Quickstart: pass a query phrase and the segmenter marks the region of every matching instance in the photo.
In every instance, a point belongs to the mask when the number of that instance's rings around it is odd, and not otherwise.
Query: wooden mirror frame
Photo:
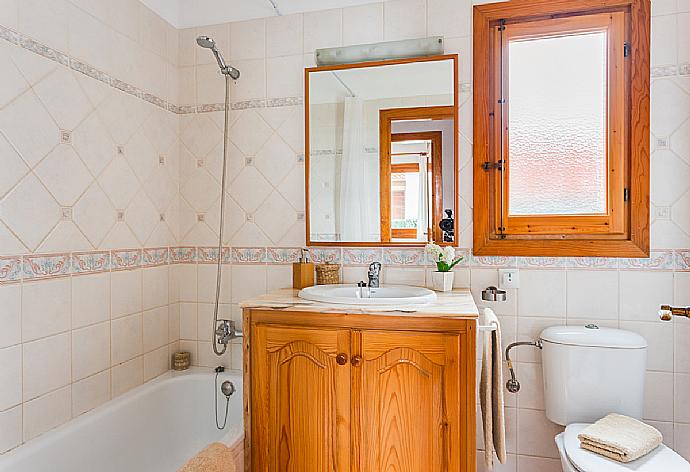
[[[351,247],[423,247],[427,242],[404,242],[398,241],[394,242],[370,241],[349,242],[343,241],[312,241],[310,231],[310,203],[309,199],[310,155],[309,95],[310,73],[342,70],[405,64],[421,62],[429,62],[451,60],[453,69],[453,105],[446,107],[427,107],[409,108],[408,110],[422,109],[447,108],[452,109],[454,140],[454,191],[453,196],[455,204],[454,211],[455,233],[455,241],[451,243],[436,242],[442,245],[451,245],[457,247],[459,238],[458,229],[458,207],[457,203],[459,170],[458,165],[459,139],[459,90],[458,57],[457,53],[441,55],[367,62],[305,68],[304,82],[305,150],[305,206],[306,246]],[[448,111],[444,111],[447,120]],[[380,130],[380,142],[383,135]]]

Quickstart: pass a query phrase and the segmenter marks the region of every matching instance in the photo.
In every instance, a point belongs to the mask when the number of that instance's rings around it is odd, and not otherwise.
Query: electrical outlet
[[[520,282],[519,273],[519,269],[499,269],[499,287],[503,289],[515,289],[519,288]]]

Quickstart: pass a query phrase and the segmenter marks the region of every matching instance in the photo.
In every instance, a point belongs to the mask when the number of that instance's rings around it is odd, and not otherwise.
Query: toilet
[[[627,464],[617,462],[580,448],[577,436],[585,427],[610,413],[617,413],[640,419],[643,414],[647,343],[645,339],[636,333],[589,324],[585,326],[558,326],[547,328],[541,333],[542,357],[546,415],[549,420],[565,427],[565,431],[555,437],[564,472],[681,472],[690,471],[690,464],[673,450],[662,444],[649,454]]]

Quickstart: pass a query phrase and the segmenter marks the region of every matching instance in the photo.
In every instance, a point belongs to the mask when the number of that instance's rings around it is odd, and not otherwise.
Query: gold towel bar
[[[667,305],[661,305],[659,312],[660,319],[663,321],[671,321],[673,316],[682,316],[690,318],[690,307],[674,307]]]

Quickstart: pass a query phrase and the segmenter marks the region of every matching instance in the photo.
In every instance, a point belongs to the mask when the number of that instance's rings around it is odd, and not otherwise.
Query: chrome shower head
[[[225,380],[221,385],[221,392],[228,398],[235,393],[236,389],[234,384],[230,381]]]
[[[226,65],[226,64],[216,45],[215,41],[210,37],[203,35],[197,36],[196,42],[200,47],[210,49],[214,55],[218,64],[222,74],[227,75],[236,80],[240,77],[240,71],[231,66]]]
[[[203,48],[216,49],[215,41],[211,38],[207,36],[201,36],[197,37],[196,41],[199,46]]]

